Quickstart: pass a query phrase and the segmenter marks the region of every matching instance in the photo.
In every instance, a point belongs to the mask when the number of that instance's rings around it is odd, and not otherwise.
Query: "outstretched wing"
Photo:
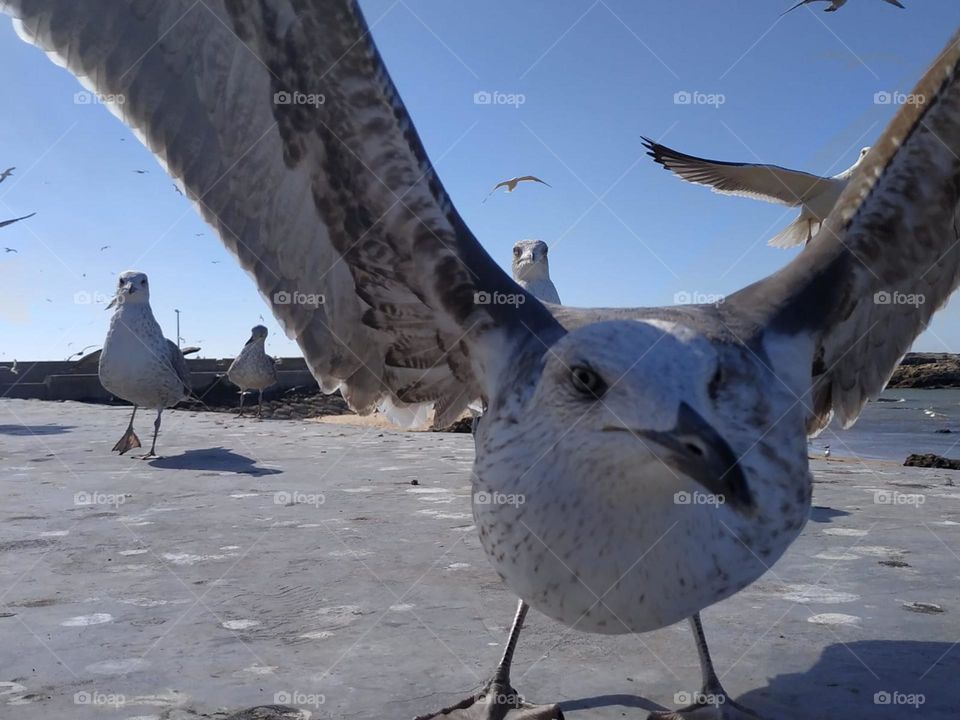
[[[789,206],[801,206],[803,202],[829,188],[835,181],[831,179],[774,165],[725,162],[705,159],[679,152],[647,138],[642,139],[654,161],[688,182],[709,186],[717,193],[749,197]]]
[[[491,260],[462,221],[435,174],[354,0],[2,0],[0,7],[16,18],[20,36],[42,47],[99,94],[159,158],[254,280],[289,335],[295,338],[325,390],[341,389],[349,404],[362,413],[380,406],[436,405],[439,422],[446,422],[491,388],[490,367],[530,334],[563,332],[550,315],[531,295],[520,305],[477,304],[475,296],[524,293]]]
[[[773,333],[810,338],[813,351],[813,396],[804,399],[809,409],[809,430],[814,433],[826,426],[835,412],[846,427],[855,421],[866,401],[876,397],[883,389],[902,356],[960,282],[960,229],[955,216],[960,200],[960,36],[958,32],[913,92],[921,102],[904,106],[857,169],[820,232],[788,267],[726,299],[725,311],[738,313]]]
[[[552,187],[550,184],[535,176],[529,175],[517,178],[517,182],[528,181],[536,182],[542,184],[548,187]]]
[[[0,228],[8,226],[20,221],[33,217],[36,213],[35,212],[27,215],[3,221],[0,221]]]

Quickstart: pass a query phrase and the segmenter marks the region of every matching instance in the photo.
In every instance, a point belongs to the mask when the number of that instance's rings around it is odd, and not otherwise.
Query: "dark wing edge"
[[[728,298],[723,310],[748,318],[767,335],[805,336],[812,340],[812,384],[809,395],[802,398],[808,412],[808,432],[814,434],[826,427],[835,414],[846,428],[855,422],[865,403],[881,394],[902,357],[960,282],[960,227],[957,223],[960,198],[960,36],[958,32],[916,86],[914,96],[922,101],[903,106],[856,171],[819,233],[789,266]]]
[[[452,420],[472,401],[491,392],[490,368],[531,336],[563,332],[547,311],[498,268],[465,226],[438,179],[382,61],[356,2],[349,0],[262,0],[258,2],[170,0],[151,2],[127,0],[0,0],[0,9],[15,17],[19,35],[46,51],[95,91],[156,155],[249,274],[289,336],[296,340],[324,391],[341,390],[348,403],[361,414],[389,408],[405,411],[408,421],[427,405],[435,407],[438,425]],[[526,296],[521,304],[510,306],[475,302],[479,293]]]

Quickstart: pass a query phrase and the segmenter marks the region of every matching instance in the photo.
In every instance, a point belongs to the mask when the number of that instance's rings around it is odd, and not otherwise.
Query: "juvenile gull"
[[[513,250],[512,270],[513,278],[519,285],[539,300],[554,304],[560,304],[560,300],[557,290],[549,276],[548,247],[544,241],[538,240],[521,240],[515,243]]]
[[[120,275],[116,295],[106,309],[115,307],[99,362],[99,377],[104,389],[134,405],[127,430],[112,449],[122,454],[142,445],[132,426],[139,406],[157,410],[151,449],[144,457],[153,457],[163,409],[174,405],[187,397],[190,389],[189,376],[184,358],[176,344],[164,337],[149,305],[149,286],[146,274],[134,271],[126,271]]]
[[[659,164],[679,177],[692,183],[709,186],[717,193],[742,196],[800,208],[800,216],[768,242],[772,246],[785,248],[809,242],[833,208],[854,172],[869,152],[869,147],[861,148],[857,161],[850,167],[834,177],[825,177],[768,164],[739,163],[710,160],[679,152],[647,138],[643,138],[643,143],[649,150],[648,154]]]
[[[21,22],[20,33],[49,51],[102,94],[126,98],[117,110],[159,156],[268,299],[295,292],[325,298],[323,303],[277,303],[272,307],[327,392],[339,388],[352,407],[367,414],[386,402],[411,413],[433,404],[438,426],[450,422],[477,396],[487,401],[476,437],[474,516],[487,557],[508,586],[535,609],[583,632],[630,633],[665,627],[739,591],[762,575],[797,537],[809,514],[811,487],[805,435],[824,426],[833,414],[852,424],[867,399],[878,396],[898,360],[959,282],[960,248],[949,230],[960,184],[960,37],[944,51],[913,93],[924,101],[903,106],[857,171],[817,237],[785,269],[712,305],[619,310],[546,307],[510,279],[476,242],[437,178],[355,2],[344,0],[251,3],[175,0],[152,4],[87,0],[0,0]],[[492,684],[452,712],[450,717],[559,717],[558,706],[528,706],[509,687],[509,646]],[[727,701],[682,709],[678,717],[749,718],[723,691],[699,642],[705,694]],[[313,106],[274,103],[274,92],[313,85],[322,76],[326,102]],[[922,305],[875,304],[874,293],[892,290],[925,295]],[[522,303],[476,303],[480,293],[525,299]],[[525,502],[479,501],[524,496]]]
[[[250,337],[242,350],[229,367],[227,373],[228,379],[240,388],[240,406],[238,416],[242,416],[244,395],[246,391],[251,389],[258,390],[258,404],[257,417],[262,417],[262,394],[264,390],[276,383],[277,379],[276,361],[265,353],[265,341],[269,330],[264,325],[257,325],[252,328]]]

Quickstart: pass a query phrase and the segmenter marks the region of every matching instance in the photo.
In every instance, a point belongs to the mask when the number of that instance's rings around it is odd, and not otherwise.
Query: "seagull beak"
[[[533,262],[533,257],[532,253],[523,253],[520,258],[520,262],[522,263],[527,262]]]
[[[115,296],[105,308],[105,310],[108,310],[116,306],[118,302],[119,296]]]
[[[737,457],[722,436],[701,416],[686,403],[680,403],[676,427],[669,431],[634,430],[618,426],[607,426],[604,430],[629,432],[641,440],[655,456],[668,466],[696,482],[737,511],[745,515],[751,515],[757,507]]]

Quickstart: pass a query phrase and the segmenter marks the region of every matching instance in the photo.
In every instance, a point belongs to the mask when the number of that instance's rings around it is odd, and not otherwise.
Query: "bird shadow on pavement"
[[[810,513],[810,520],[814,522],[826,523],[830,523],[833,518],[847,516],[851,514],[850,512],[825,506],[812,506]]]
[[[75,426],[59,425],[55,424],[34,426],[22,425],[0,425],[0,435],[27,436],[42,436],[67,433],[76,427]]]
[[[270,468],[261,468],[256,466],[256,460],[236,453],[222,447],[189,450],[177,456],[159,458],[149,461],[150,466],[166,469],[199,470],[229,472],[254,476],[260,476],[280,474],[282,470]]]

